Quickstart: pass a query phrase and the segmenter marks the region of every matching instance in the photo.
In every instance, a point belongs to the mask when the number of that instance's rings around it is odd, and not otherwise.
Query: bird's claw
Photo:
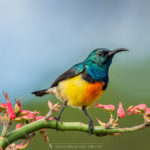
[[[62,124],[62,121],[59,116],[58,117],[54,117],[54,118],[56,121],[56,130],[58,131],[59,130],[58,127],[58,122],[59,120]]]
[[[92,120],[90,121],[89,122],[89,128],[88,126],[89,131],[89,135],[93,134],[94,129],[94,125]]]

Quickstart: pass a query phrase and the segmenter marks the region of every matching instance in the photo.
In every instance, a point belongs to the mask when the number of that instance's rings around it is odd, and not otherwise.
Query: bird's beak
[[[110,57],[113,57],[116,53],[124,51],[130,51],[127,49],[123,48],[119,48],[114,50],[113,50],[108,53],[109,58]]]

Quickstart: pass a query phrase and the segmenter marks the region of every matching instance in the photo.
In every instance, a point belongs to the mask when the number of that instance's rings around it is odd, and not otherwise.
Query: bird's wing
[[[82,63],[78,63],[80,64],[77,64],[73,66],[61,75],[53,82],[50,88],[57,86],[59,82],[64,80],[67,79],[71,78],[85,71],[85,69],[86,69],[84,64]]]

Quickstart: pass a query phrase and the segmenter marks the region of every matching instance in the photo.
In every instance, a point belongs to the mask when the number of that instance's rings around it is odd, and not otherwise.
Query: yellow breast
[[[81,75],[78,75],[78,76],[62,81],[58,84],[57,91],[57,97],[62,100],[64,101],[68,101],[68,104],[72,106],[89,106],[94,103],[94,102],[100,98],[104,91],[103,92],[103,87],[105,83],[104,82],[100,82],[90,83],[82,79]]]

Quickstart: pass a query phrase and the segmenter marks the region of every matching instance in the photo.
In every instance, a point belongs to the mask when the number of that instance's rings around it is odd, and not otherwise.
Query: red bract
[[[39,112],[35,111],[24,110],[20,113],[22,113],[26,115],[30,114],[39,115]]]
[[[147,107],[146,104],[141,104],[137,105],[133,108],[140,111],[146,111]]]
[[[43,116],[36,116],[35,120],[38,120],[46,118]],[[50,117],[49,120],[56,120],[54,118]]]
[[[39,132],[43,138],[45,142],[48,142],[49,140],[47,133],[45,128],[44,128],[39,131]]]
[[[37,120],[44,119],[44,116],[36,116],[35,120]]]
[[[96,119],[99,124],[99,125],[104,127],[105,125],[105,123],[101,121],[97,118]]]
[[[128,110],[127,109],[127,114],[130,115],[137,114],[141,114],[145,112],[146,112],[147,107],[146,104],[141,104],[134,106],[130,106]]]
[[[123,107],[122,108],[122,103],[120,103],[118,109],[117,114],[118,112],[118,117],[122,118],[125,117],[125,113]]]
[[[150,116],[150,108],[147,108],[146,111],[146,116]]]
[[[24,139],[21,144],[17,145],[16,144],[16,149],[19,150],[25,149],[29,144],[31,141],[31,139],[29,139],[27,143],[24,144]]]
[[[12,105],[8,100],[7,105],[7,114],[9,118],[10,120],[11,118],[11,120],[15,118],[16,116],[13,109]]]
[[[16,116],[14,110],[10,101],[8,97],[8,94],[3,92],[4,95],[7,102],[7,107],[6,112],[7,114],[9,119],[11,120],[15,118]]]
[[[104,105],[96,103],[95,106],[96,107],[98,107],[108,111],[112,111],[116,108],[115,107],[114,105]]]
[[[14,120],[18,121],[22,121],[24,120],[27,121],[32,120],[36,117],[35,116],[39,114],[39,112],[34,112],[27,110],[21,110],[23,111],[19,114],[22,115],[18,117]]]
[[[20,123],[19,122],[16,126],[15,130],[16,128],[16,130],[22,127],[23,125]]]
[[[21,116],[30,120],[33,120],[35,115],[33,112],[27,111],[26,110],[26,115]],[[25,112],[24,110],[23,112]]]
[[[138,111],[133,108],[135,107],[130,107],[127,111],[128,116],[129,115],[139,114],[142,113]]]

